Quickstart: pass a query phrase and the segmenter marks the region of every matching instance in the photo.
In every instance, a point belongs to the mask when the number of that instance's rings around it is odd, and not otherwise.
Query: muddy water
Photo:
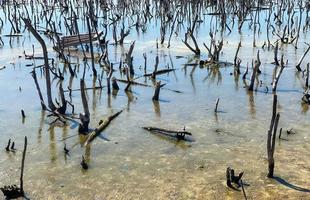
[[[272,98],[270,91],[274,69],[272,52],[260,48],[265,41],[266,27],[262,24],[260,36],[256,36],[256,48],[252,47],[253,31],[245,28],[241,35],[235,30],[230,35],[224,34],[224,47],[220,60],[232,62],[240,37],[242,42],[239,56],[242,60],[242,73],[260,49],[262,74],[258,78],[257,90],[251,94],[246,88],[250,74],[244,84],[242,77],[233,76],[233,66],[210,67],[186,66],[185,63],[194,63],[198,61],[181,41],[183,34],[172,37],[172,44],[170,49],[160,45],[156,49],[156,38],[159,38],[159,29],[155,22],[145,34],[137,35],[134,30],[126,39],[124,47],[109,45],[110,61],[117,63],[124,52],[128,50],[131,41],[136,40],[136,46],[134,50],[134,65],[137,76],[144,74],[144,62],[142,54],[147,52],[148,60],[147,71],[152,72],[156,55],[160,56],[160,68],[167,66],[175,68],[174,72],[158,76],[158,80],[168,84],[161,90],[159,103],[152,102],[153,88],[133,85],[131,94],[127,94],[122,90],[127,86],[119,82],[120,90],[116,96],[107,96],[107,90],[87,90],[88,102],[91,114],[91,127],[95,128],[100,120],[115,112],[124,109],[123,113],[111,123],[101,136],[107,140],[98,137],[89,148],[82,147],[83,136],[77,136],[77,124],[70,122],[66,125],[59,124],[49,125],[55,118],[48,117],[48,112],[41,111],[39,99],[30,73],[33,66],[26,66],[33,63],[37,66],[43,64],[42,60],[24,60],[23,51],[31,54],[32,50],[31,44],[35,44],[35,55],[42,56],[39,46],[26,31],[22,37],[13,39],[11,49],[9,45],[9,38],[2,37],[6,45],[0,49],[0,66],[7,66],[0,73],[0,148],[0,186],[18,182],[23,141],[24,136],[28,137],[29,143],[26,160],[24,187],[29,199],[243,199],[243,193],[226,188],[225,172],[228,165],[238,171],[244,171],[244,182],[250,184],[245,189],[249,199],[309,199],[310,179],[310,167],[309,108],[301,102],[303,81],[301,75],[296,73],[295,65],[307,46],[303,44],[309,38],[309,34],[301,34],[299,49],[295,50],[292,45],[282,46],[279,55],[283,54],[288,63],[282,74],[278,87],[278,109],[281,114],[279,126],[283,128],[283,140],[276,140],[275,171],[278,181],[266,178],[267,171],[266,148],[266,136],[271,116]],[[192,142],[182,142],[158,135],[151,134],[140,128],[143,126],[154,126],[180,130],[184,127],[193,134]],[[202,52],[201,58],[207,58],[206,51],[203,47],[202,42],[209,43],[209,18],[205,15],[205,22],[200,24],[197,36]],[[76,114],[83,111],[79,91],[74,91],[72,97]],[[15,141],[17,153],[7,153],[4,149],[9,138]],[[87,70],[86,79],[87,87],[92,87],[94,83],[91,70]],[[83,154],[90,165],[88,171],[81,170],[80,163]],[[80,64],[77,77],[81,77],[84,65],[81,57],[72,61]],[[45,97],[45,78],[37,71],[40,85]],[[135,81],[152,85],[152,81],[147,78],[140,78]],[[70,156],[64,156],[63,148],[65,143],[70,149]],[[79,89],[79,78],[74,78],[72,89]],[[218,114],[214,113],[215,100],[220,97]],[[22,122],[20,110],[24,108],[27,118]],[[55,54],[49,43],[49,56],[54,58]],[[292,128],[297,134],[287,135],[285,131]],[[57,84],[55,80],[53,95],[57,97]],[[118,71],[113,74],[119,78],[126,79]],[[66,88],[69,83],[69,74],[63,83]],[[306,56],[304,63],[310,62],[310,56]],[[176,93],[168,89],[178,90],[183,93]],[[69,136],[73,137],[64,141],[60,140]],[[10,34],[6,28],[2,34]],[[96,69],[101,73],[99,65]],[[268,86],[269,92],[265,93]]]

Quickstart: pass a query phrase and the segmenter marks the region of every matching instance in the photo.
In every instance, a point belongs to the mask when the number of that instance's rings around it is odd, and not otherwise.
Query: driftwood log
[[[123,110],[121,110],[116,113],[110,116],[99,124],[99,126],[93,131],[89,134],[84,144],[84,146],[86,146],[92,142],[104,129],[108,127],[108,126],[111,122],[114,119],[121,114]]]
[[[180,140],[184,140],[186,135],[193,135],[189,132],[184,130],[183,131],[179,131],[166,129],[154,127],[141,127],[144,129],[148,131],[153,132],[159,133],[167,135],[171,135],[175,137]]]
[[[155,77],[157,76],[155,75],[158,75],[168,73],[175,70],[176,69],[161,69],[163,70],[158,70],[155,72],[144,74],[145,77],[151,76],[152,78]]]
[[[235,188],[232,184],[233,183],[237,184],[238,188],[239,187],[241,186],[241,182],[240,182],[242,177],[244,173],[244,172],[239,173],[238,177],[237,175],[236,177],[235,174],[234,169],[231,169],[229,166],[226,170],[226,182],[227,186],[233,189],[237,190],[239,190]]]

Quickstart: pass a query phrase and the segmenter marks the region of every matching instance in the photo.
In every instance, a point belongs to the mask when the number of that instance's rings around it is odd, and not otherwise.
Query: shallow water
[[[278,87],[278,109],[281,115],[279,126],[283,128],[283,140],[276,140],[275,165],[275,175],[285,180],[285,185],[267,177],[266,141],[271,115],[272,103],[271,84],[275,67],[273,63],[273,51],[268,51],[261,48],[265,40],[266,28],[262,21],[261,32],[256,38],[257,47],[253,49],[253,30],[248,30],[246,21],[241,36],[236,27],[230,35],[224,34],[224,45],[220,60],[232,62],[240,37],[242,42],[239,56],[242,60],[242,74],[247,64],[256,58],[256,51],[260,50],[262,74],[258,78],[257,90],[253,93],[248,92],[242,78],[233,75],[233,66],[211,67],[187,66],[183,64],[199,62],[199,58],[194,57],[181,41],[184,35],[184,31],[177,36],[173,35],[170,49],[166,48],[168,42],[156,49],[156,38],[160,38],[159,27],[155,20],[148,28],[146,33],[137,35],[134,28],[126,39],[124,47],[109,45],[109,57],[111,62],[117,63],[122,55],[128,50],[131,41],[137,40],[133,55],[136,76],[144,75],[142,54],[147,52],[148,60],[147,70],[152,73],[156,55],[160,56],[160,70],[169,65],[177,70],[168,74],[161,75],[156,78],[167,85],[161,90],[159,103],[152,102],[153,87],[133,86],[129,95],[124,92],[125,84],[119,83],[120,89],[116,96],[107,96],[106,90],[87,90],[88,102],[91,114],[90,127],[95,128],[100,120],[124,108],[123,113],[113,121],[102,134],[108,141],[98,138],[87,148],[82,146],[83,136],[75,136],[65,141],[61,140],[78,132],[76,123],[49,125],[55,118],[48,117],[48,112],[41,111],[40,103],[31,74],[32,67],[25,66],[32,63],[36,66],[43,64],[43,60],[25,60],[23,54],[24,50],[31,55],[32,49],[31,45],[35,43],[35,54],[41,56],[42,52],[35,40],[27,31],[23,33],[23,37],[13,39],[12,48],[8,47],[9,38],[1,37],[6,45],[0,49],[0,67],[6,65],[5,69],[0,71],[0,146],[4,148],[0,153],[0,186],[18,183],[23,141],[24,136],[28,137],[28,149],[26,159],[24,187],[28,197],[32,199],[243,199],[243,193],[226,188],[226,169],[229,165],[238,172],[244,171],[243,181],[251,185],[245,188],[248,199],[309,199],[310,179],[310,168],[309,107],[301,102],[304,82],[300,74],[296,73],[295,65],[307,47],[304,43],[309,37],[309,33],[301,33],[297,50],[291,45],[282,45],[278,55],[283,54],[288,63],[282,74]],[[151,134],[142,129],[141,126],[153,126],[180,130],[184,127],[193,134],[193,142],[176,141],[159,135]],[[210,16],[204,15],[204,22],[199,25],[197,36],[202,53],[201,58],[207,58],[207,52],[203,47],[202,42],[209,43]],[[83,111],[79,91],[74,91],[72,97],[76,114]],[[9,138],[16,142],[17,153],[7,153],[4,149]],[[78,77],[73,80],[73,89],[78,89],[83,69],[82,53],[79,60],[80,65]],[[94,86],[92,72],[88,69],[85,79],[87,87]],[[89,170],[85,171],[80,168],[81,155],[85,155],[89,165]],[[37,69],[40,86],[45,98],[45,79]],[[142,77],[135,81],[152,85],[152,80]],[[70,149],[70,156],[64,156],[63,149],[65,143]],[[218,114],[214,113],[215,100],[220,97]],[[53,85],[53,98],[57,97],[57,81]],[[49,43],[49,57],[55,57],[51,43]],[[310,61],[309,54],[302,64],[303,70]],[[24,108],[27,117],[23,123],[20,112]],[[297,134],[287,135],[285,131],[292,128]],[[65,77],[64,88],[69,84],[69,75]],[[262,20],[267,17],[267,11],[261,11]],[[126,79],[117,71],[113,75],[119,78]],[[9,29],[5,28],[1,35],[9,34]],[[167,89],[179,90],[183,93],[176,93]],[[250,71],[245,82],[249,85]],[[264,93],[267,85],[270,93]],[[96,64],[97,70],[101,73],[100,66]],[[103,85],[106,82],[104,73]],[[108,38],[113,38],[109,32]],[[273,42],[278,38],[272,37]]]

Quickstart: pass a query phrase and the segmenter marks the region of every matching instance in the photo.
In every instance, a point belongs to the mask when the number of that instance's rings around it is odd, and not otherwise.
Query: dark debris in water
[[[3,193],[5,197],[6,196],[7,199],[13,199],[21,197],[25,196],[24,195],[24,194],[20,189],[18,186],[14,185],[9,185],[7,186],[1,187],[0,189]]]

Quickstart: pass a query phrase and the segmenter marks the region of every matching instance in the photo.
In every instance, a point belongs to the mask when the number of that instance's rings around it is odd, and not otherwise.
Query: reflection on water
[[[202,50],[201,58],[192,56],[181,41],[184,30],[180,25],[176,28],[180,30],[179,35],[173,35],[170,49],[166,48],[166,43],[157,49],[156,44],[160,24],[154,19],[146,33],[135,33],[134,26],[124,46],[108,45],[110,62],[115,64],[114,77],[125,80],[127,76],[120,71],[116,67],[128,50],[131,40],[137,40],[134,51],[135,81],[153,86],[155,82],[147,77],[136,78],[145,73],[143,53],[147,55],[146,72],[152,73],[155,63],[155,57],[159,55],[159,69],[170,67],[176,71],[156,76],[166,85],[160,92],[160,101],[151,101],[155,88],[136,85],[132,85],[129,91],[124,91],[127,84],[118,82],[120,90],[112,90],[112,96],[107,95],[107,88],[87,90],[87,98],[90,106],[91,118],[90,127],[94,129],[99,121],[121,109],[125,109],[92,144],[84,147],[86,136],[77,134],[78,121],[67,121],[67,124],[57,123],[49,124],[55,119],[42,111],[36,89],[30,74],[32,67],[25,67],[31,62],[17,56],[23,56],[23,51],[32,52],[32,43],[35,43],[35,55],[40,56],[42,52],[35,40],[25,32],[22,38],[2,38],[7,46],[0,49],[0,67],[6,64],[6,69],[0,71],[0,91],[2,95],[0,101],[0,148],[5,147],[9,138],[15,141],[17,150],[16,154],[0,151],[0,186],[7,184],[18,183],[19,169],[24,135],[29,137],[29,151],[27,152],[25,174],[25,189],[30,199],[243,199],[242,193],[230,190],[225,185],[225,170],[229,166],[239,171],[245,171],[244,180],[251,185],[245,188],[249,199],[308,199],[310,185],[310,171],[309,106],[301,103],[304,81],[301,73],[295,73],[295,64],[304,50],[304,43],[308,35],[302,32],[299,41],[301,47],[296,50],[288,45],[279,48],[279,55],[284,54],[288,62],[279,82],[278,88],[279,110],[281,114],[280,127],[287,131],[293,127],[297,133],[290,136],[283,133],[283,140],[277,141],[275,156],[275,174],[282,178],[270,179],[266,178],[267,165],[266,154],[266,135],[271,116],[272,98],[271,83],[278,69],[272,63],[274,53],[260,48],[265,41],[266,27],[262,24],[261,33],[255,36],[257,48],[252,48],[253,30],[246,30],[249,24],[246,20],[240,36],[236,28],[228,35],[218,33],[224,40],[223,54],[219,55],[221,60],[232,62],[240,38],[243,43],[238,56],[242,59],[241,68],[242,74],[247,64],[255,60],[257,50],[261,49],[262,73],[255,78],[255,92],[247,92],[252,69],[250,65],[246,79],[235,73],[233,65],[219,65],[199,66],[199,60],[207,58],[207,50]],[[72,96],[66,91],[66,99],[74,104],[76,114],[83,111],[79,88],[79,80],[86,68],[85,80],[87,87],[97,87],[100,83],[92,74],[90,65],[82,61],[84,54],[80,51],[69,51],[72,68],[76,67],[77,75],[71,77],[67,70],[63,83],[64,89],[72,88]],[[194,136],[187,141],[180,141],[165,135],[150,134],[142,129],[141,126],[152,126],[180,130],[185,126]],[[200,23],[198,31],[199,45],[210,40],[208,34],[212,21],[217,23],[213,16],[204,15],[204,22]],[[40,86],[45,98],[45,81],[42,66],[37,71]],[[96,62],[97,70],[105,87],[107,75]],[[83,155],[89,166],[89,171],[82,170],[80,163]],[[53,95],[58,98],[57,81],[53,81]],[[27,116],[23,123],[20,119],[20,109],[25,110]],[[215,100],[220,97],[219,112],[214,112]],[[49,41],[49,56],[56,58]],[[43,61],[33,59],[34,66],[41,66]],[[65,70],[64,64],[56,60],[54,64]],[[65,143],[70,152],[68,156],[64,152]],[[310,63],[310,57],[306,56],[303,63]],[[264,19],[267,11],[261,10],[260,14]],[[10,31],[6,23],[5,35]],[[112,34],[108,32],[108,38],[112,40]],[[273,42],[279,38],[270,36]],[[1,17],[4,10],[0,10]],[[171,90],[182,91],[178,93]]]

